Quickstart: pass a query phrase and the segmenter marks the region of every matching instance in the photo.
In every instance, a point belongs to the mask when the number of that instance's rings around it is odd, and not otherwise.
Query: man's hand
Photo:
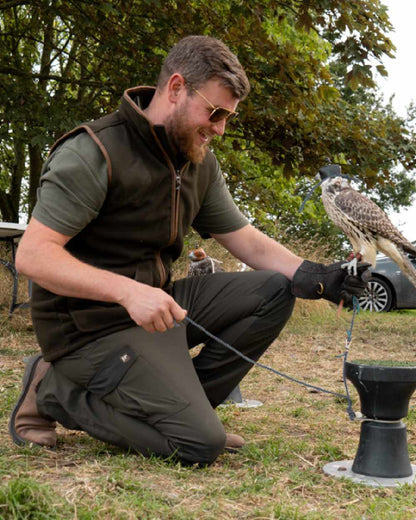
[[[308,261],[304,261],[296,271],[292,283],[292,292],[295,296],[308,299],[315,299],[324,298],[334,303],[339,304],[342,299],[346,307],[352,307],[354,296],[358,297],[362,295],[367,285],[369,274],[368,268],[372,265],[368,263],[359,263],[357,266],[357,276],[348,274],[347,270],[342,268],[345,262],[338,262],[328,265],[321,264]]]
[[[185,317],[188,312],[178,305],[173,298],[161,289],[152,287],[138,282],[133,281],[129,286],[127,295],[119,302],[126,308],[129,313],[131,318],[139,325],[149,332],[163,332],[175,326],[175,322],[179,324]]]

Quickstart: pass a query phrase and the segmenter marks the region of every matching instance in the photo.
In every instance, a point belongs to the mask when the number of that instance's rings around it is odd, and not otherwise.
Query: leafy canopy
[[[30,213],[35,201],[42,162],[51,142],[81,121],[92,119],[115,109],[124,89],[135,84],[155,84],[162,61],[168,51],[180,38],[190,34],[206,34],[220,38],[236,53],[247,72],[252,88],[250,96],[240,107],[241,117],[216,148],[232,191],[241,206],[255,223],[280,237],[287,231],[312,236],[334,234],[318,204],[310,202],[301,216],[296,211],[309,184],[307,180],[327,161],[343,163],[344,171],[360,176],[366,188],[373,188],[382,205],[397,207],[408,204],[415,185],[411,172],[415,165],[415,111],[409,110],[408,120],[403,120],[381,98],[375,86],[374,74],[386,74],[382,64],[383,56],[393,56],[394,47],[388,35],[391,27],[385,6],[378,0],[298,0],[242,2],[238,0],[88,0],[0,0],[0,136],[0,210],[3,220],[17,220],[22,210]],[[397,163],[405,169],[396,172]]]

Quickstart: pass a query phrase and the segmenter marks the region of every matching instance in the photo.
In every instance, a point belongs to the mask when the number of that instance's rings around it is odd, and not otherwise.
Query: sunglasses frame
[[[191,88],[194,91],[203,99],[207,102],[212,110],[210,114],[208,119],[212,122],[216,123],[225,119],[226,123],[228,123],[238,117],[239,113],[234,111],[230,111],[230,110],[220,106],[216,106],[211,103],[200,91],[191,85],[188,84]],[[215,114],[222,111],[226,114],[225,115],[216,119]]]

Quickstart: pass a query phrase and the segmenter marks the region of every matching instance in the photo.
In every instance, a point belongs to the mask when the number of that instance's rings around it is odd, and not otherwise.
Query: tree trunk
[[[5,222],[15,222],[13,209],[10,203],[10,195],[3,190],[0,190],[0,208],[1,220]]]
[[[36,195],[40,180],[40,176],[43,162],[40,149],[38,145],[29,145],[29,152],[30,174],[29,181],[28,204],[28,217],[30,217],[36,202]]]
[[[10,184],[10,202],[13,214],[13,222],[19,222],[20,199],[21,193],[22,180],[25,174],[26,150],[26,146],[23,140],[22,140],[16,135],[14,142],[15,159],[12,176]]]
[[[25,143],[15,135],[13,149],[14,147],[14,161],[10,170],[11,175],[9,192],[0,189],[0,209],[2,220],[9,222],[19,222],[19,216],[21,187],[22,181],[25,171]]]

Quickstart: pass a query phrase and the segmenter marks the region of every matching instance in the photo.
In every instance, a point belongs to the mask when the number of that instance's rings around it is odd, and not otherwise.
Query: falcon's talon
[[[354,257],[352,260],[343,264],[341,264],[341,268],[344,269],[346,269],[349,275],[352,275],[357,276],[358,272],[357,266],[358,260],[357,262],[357,257]]]

